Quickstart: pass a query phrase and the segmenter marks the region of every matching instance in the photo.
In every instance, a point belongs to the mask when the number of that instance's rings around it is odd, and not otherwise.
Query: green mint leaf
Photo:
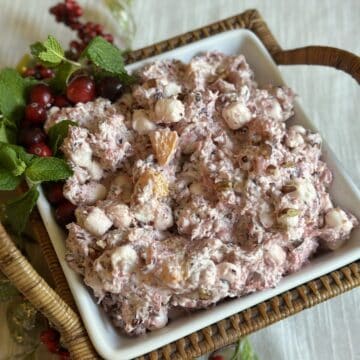
[[[0,167],[9,171],[15,176],[19,176],[20,175],[25,171],[26,167],[26,163],[21,159],[16,151],[10,146],[4,145],[0,147]]]
[[[77,126],[77,123],[74,122],[70,120],[63,120],[50,128],[48,133],[50,146],[54,154],[57,154],[58,150],[66,136],[67,136],[69,127],[72,126]]]
[[[55,66],[59,65],[65,59],[64,55],[64,51],[60,44],[56,39],[56,38],[50,35],[49,35],[47,40],[42,44],[45,48],[45,50],[44,51],[40,51],[38,55],[38,58],[43,61],[54,65]]]
[[[31,154],[27,153],[23,147],[17,145],[0,142],[0,153],[2,150],[2,148],[9,148],[13,149],[16,153],[19,159],[23,161],[27,166],[35,156]]]
[[[67,179],[68,177],[72,175],[72,171],[69,166],[64,160],[54,157],[40,157],[34,159],[30,164],[26,170],[25,174],[30,181],[34,183],[36,182],[49,181],[54,181]]]
[[[18,186],[21,181],[22,177],[18,176],[14,176],[11,171],[1,168],[0,169],[0,190],[6,190],[4,191],[14,190]]]
[[[236,347],[236,349],[232,357],[231,356],[231,360],[257,360],[257,356],[254,352],[248,338],[243,338],[245,339],[240,340]]]
[[[51,87],[60,92],[64,90],[66,88],[68,81],[70,77],[79,67],[75,65],[72,63],[66,62],[62,62],[57,69],[55,76],[51,81],[50,83]]]
[[[19,122],[23,115],[23,113],[26,103],[26,93],[28,88],[29,82],[22,78],[16,70],[7,68],[1,71],[0,74],[0,111],[2,115],[15,123],[15,124]]]
[[[10,225],[15,233],[20,233],[24,230],[28,220],[29,216],[33,209],[35,205],[39,195],[38,191],[34,185],[29,191],[17,198],[6,204],[6,213],[8,221]]]
[[[35,58],[39,58],[39,54],[42,52],[45,52],[46,50],[45,46],[40,42],[36,42],[36,43],[30,45],[30,49],[31,53]]]
[[[15,124],[6,118],[0,118],[0,142],[8,143],[12,143],[16,142],[17,128]]]
[[[48,67],[55,67],[59,65],[62,61],[67,60],[65,57],[63,48],[56,38],[50,35],[49,35],[47,39],[43,43],[39,42],[34,43],[30,46],[31,54],[44,65]]]
[[[124,62],[121,50],[115,46],[111,44],[101,37],[94,37],[91,41],[86,48],[81,56],[82,57],[87,57],[91,62],[102,70],[110,74],[119,76],[123,81],[127,83],[131,83],[134,79],[129,75],[128,75],[125,69]]]

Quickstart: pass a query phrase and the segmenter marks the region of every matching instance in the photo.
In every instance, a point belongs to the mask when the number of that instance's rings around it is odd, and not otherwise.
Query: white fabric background
[[[316,44],[334,46],[360,54],[359,30],[360,18],[360,0],[328,0],[324,1],[296,0],[278,0],[274,1],[256,0],[135,0],[133,10],[137,27],[137,32],[132,48],[141,47],[241,12],[246,9],[258,8],[281,45],[285,48],[290,48]],[[273,360],[349,360],[360,360],[360,288],[269,327],[250,336],[260,359]],[[360,87],[348,76],[338,71],[320,67],[295,66],[280,68],[287,82],[300,96],[302,104],[355,182],[360,185],[360,123],[359,112]],[[0,22],[1,26],[0,39],[0,66],[13,66],[32,42],[45,38],[49,32],[66,43],[70,38],[70,32],[61,25],[56,24],[47,12],[47,8],[57,2],[53,0],[1,0]],[[79,1],[88,8],[88,13],[95,15],[101,4],[99,0]],[[6,343],[3,336],[0,341],[0,358],[8,356]],[[0,328],[4,326],[4,318],[1,313]],[[0,329],[0,334],[4,333],[5,329]]]

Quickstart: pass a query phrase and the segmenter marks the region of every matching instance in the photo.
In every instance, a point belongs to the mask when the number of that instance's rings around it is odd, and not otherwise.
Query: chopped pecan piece
[[[171,131],[168,129],[162,129],[150,133],[149,135],[154,152],[158,162],[162,166],[168,164],[172,158],[176,150],[178,142],[178,136],[176,131]]]
[[[152,192],[154,196],[159,197],[163,197],[168,195],[169,191],[168,187],[168,183],[164,176],[159,172],[157,172],[151,169],[147,169],[146,171],[141,174],[135,185],[135,194],[141,192],[149,184],[152,188]]]

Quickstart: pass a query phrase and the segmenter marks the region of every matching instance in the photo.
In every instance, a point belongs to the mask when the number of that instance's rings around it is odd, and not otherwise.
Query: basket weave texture
[[[139,358],[143,360],[172,359],[191,359],[237,341],[241,337],[347,291],[360,285],[360,260],[345,267],[288,291],[176,341]],[[0,223],[0,268],[17,287],[58,329],[64,338],[73,359],[85,360],[99,358],[91,344],[78,313],[67,283],[48,235],[37,211],[31,215],[31,226],[56,284],[56,292],[41,278],[17,249]],[[290,50],[282,50],[264,21],[256,10],[249,10],[241,14],[133,52],[127,54],[126,63],[132,63],[228,30],[244,28],[254,32],[264,44],[278,65],[290,65],[301,64],[330,66],[348,73],[360,84],[360,58],[346,51],[328,47],[312,46]]]

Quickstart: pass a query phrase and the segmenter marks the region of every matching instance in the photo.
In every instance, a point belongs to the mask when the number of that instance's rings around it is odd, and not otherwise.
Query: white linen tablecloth
[[[238,13],[250,8],[258,9],[283,48],[291,48],[309,45],[330,45],[360,54],[359,30],[360,18],[360,0],[326,0],[321,1],[299,0],[254,1],[244,0],[134,0],[133,10],[137,31],[132,48],[138,48],[169,37],[176,35]],[[356,289],[253,334],[250,338],[260,359],[273,360],[350,360],[360,359],[360,289]],[[333,69],[319,67],[299,66],[281,67],[285,80],[299,95],[304,108],[334,151],[356,184],[360,185],[360,87],[347,75]],[[52,0],[1,0],[0,23],[0,67],[14,65],[32,42],[45,38],[50,32],[66,44],[72,36],[69,30],[54,22],[53,18],[47,13],[47,8],[58,1]],[[11,358],[12,346],[5,340],[6,334],[4,315],[0,313],[0,359]],[[90,15],[100,8],[100,0],[78,1],[85,5]]]

